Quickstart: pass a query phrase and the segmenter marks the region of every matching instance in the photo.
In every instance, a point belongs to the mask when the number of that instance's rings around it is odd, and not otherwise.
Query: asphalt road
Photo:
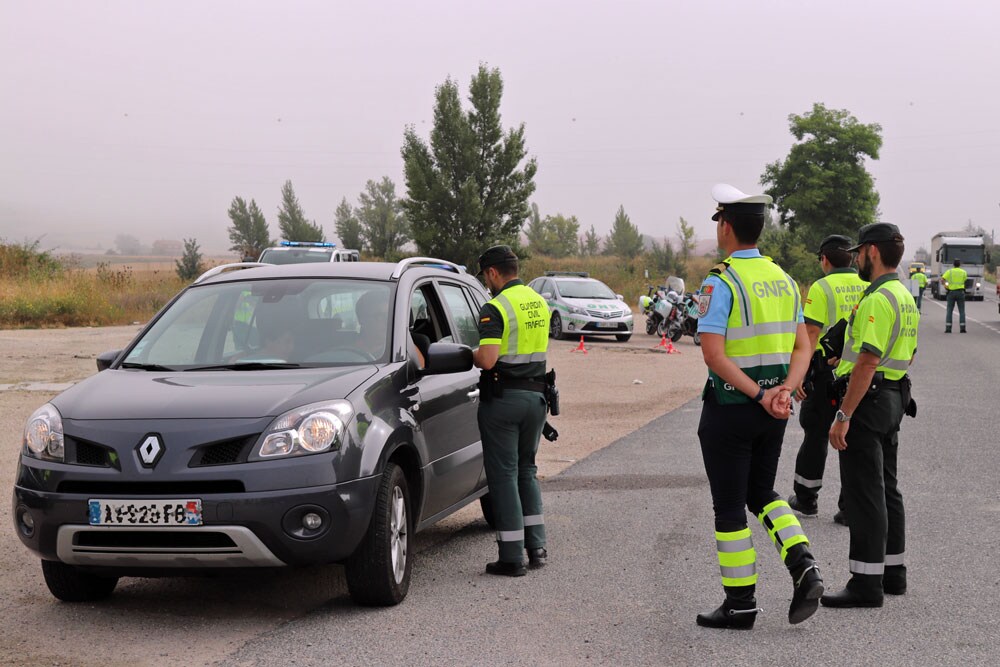
[[[510,664],[514,665],[815,664],[820,665],[995,664],[1000,585],[994,525],[1000,518],[996,414],[1000,404],[1000,317],[992,295],[983,303],[968,303],[969,332],[943,334],[943,305],[924,300],[918,357],[912,371],[919,418],[904,420],[900,440],[900,485],[907,507],[909,592],[873,610],[820,610],[809,622],[793,627],[785,620],[792,585],[762,528],[751,524],[760,558],[758,600],[765,610],[752,633],[697,628],[694,614],[714,607],[721,599],[714,549],[710,498],[695,434],[700,407],[696,401],[659,418],[543,484],[551,564],[518,580],[482,575],[482,566],[496,555],[491,534],[482,522],[474,522],[419,555],[408,599],[399,607],[375,610],[354,608],[344,595],[243,645],[223,665],[438,665]],[[819,518],[802,520],[830,589],[846,584],[848,532],[831,521],[840,482],[835,453],[829,459]],[[801,430],[793,422],[789,427],[778,477],[779,492],[788,493]]]

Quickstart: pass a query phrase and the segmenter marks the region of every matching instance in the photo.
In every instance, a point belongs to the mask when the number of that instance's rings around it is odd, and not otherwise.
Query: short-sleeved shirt
[[[698,332],[725,335],[728,327],[728,322],[733,303],[733,294],[727,283],[716,275],[710,274],[701,285],[699,300],[709,299],[707,311],[699,317],[698,326]],[[744,259],[757,258],[765,259],[757,248],[733,251],[732,257]],[[802,311],[800,307],[797,317],[797,322],[804,322]]]
[[[879,292],[879,288],[891,281],[899,279],[896,273],[889,273],[871,283],[853,315],[850,334],[858,352],[867,352],[882,359],[892,350],[888,349],[893,333],[893,324],[899,319],[902,330],[896,344],[898,353],[902,352],[908,361],[916,352],[917,319],[915,306],[911,297],[906,295],[906,300],[899,304],[900,312],[897,312],[887,297]],[[836,376],[842,376],[852,372],[855,363],[842,358],[835,371]]]

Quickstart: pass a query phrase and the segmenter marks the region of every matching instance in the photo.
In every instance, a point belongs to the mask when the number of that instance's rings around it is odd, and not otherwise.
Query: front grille
[[[214,443],[200,447],[192,458],[189,464],[190,467],[198,467],[231,464],[246,461],[248,450],[257,439],[259,434]]]
[[[232,480],[181,481],[175,482],[80,481],[67,480],[59,483],[57,489],[59,493],[80,494],[88,494],[95,497],[118,496],[150,496],[159,495],[182,496],[196,496],[215,494],[234,494],[246,492],[242,481]]]
[[[185,531],[108,531],[99,530],[80,532],[75,536],[74,546],[126,549],[164,549],[189,548],[193,549],[214,548],[229,548],[236,547],[235,542],[228,536],[222,533],[197,530]]]
[[[76,464],[107,467],[108,463],[107,449],[103,447],[81,440],[75,440],[75,460]]]
[[[588,310],[587,312],[589,316],[605,319],[611,319],[623,316],[623,311],[608,311]]]

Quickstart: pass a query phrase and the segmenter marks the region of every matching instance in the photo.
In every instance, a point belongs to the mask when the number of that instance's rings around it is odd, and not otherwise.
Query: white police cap
[[[756,214],[763,215],[766,209],[773,201],[771,196],[765,194],[749,195],[738,189],[728,184],[716,184],[712,189],[712,195],[718,205],[712,219],[717,221],[723,211],[728,211],[746,214]]]

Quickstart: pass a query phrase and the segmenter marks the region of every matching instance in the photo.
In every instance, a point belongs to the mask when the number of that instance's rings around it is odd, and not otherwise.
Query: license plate
[[[194,526],[203,525],[201,499],[167,500],[116,500],[90,499],[89,504],[89,525],[110,526]]]
[[[598,328],[613,329],[618,329],[618,323],[614,322],[598,322],[597,325]]]

